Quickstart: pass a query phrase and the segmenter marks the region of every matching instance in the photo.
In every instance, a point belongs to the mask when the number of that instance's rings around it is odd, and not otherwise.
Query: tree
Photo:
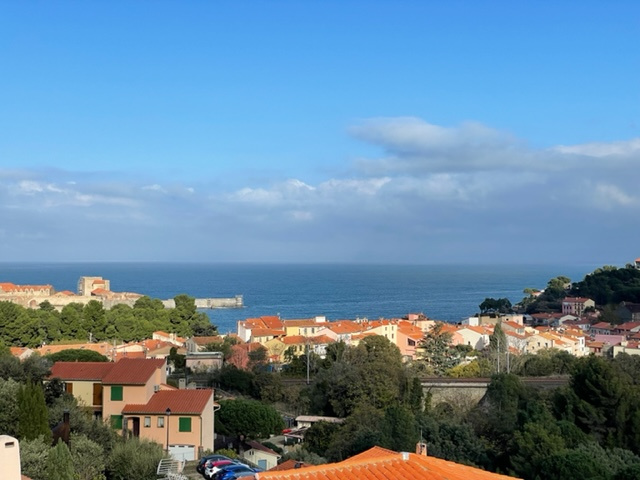
[[[63,442],[59,442],[50,450],[45,468],[47,476],[50,480],[75,480],[75,472],[71,455],[67,445]]]
[[[484,314],[491,313],[507,313],[512,312],[512,305],[509,299],[505,298],[493,299],[495,298],[486,298],[479,306],[480,311]]]
[[[49,442],[45,442],[42,436],[32,440],[24,440],[20,442],[20,457],[22,474],[34,480],[49,480],[45,467],[48,463],[48,458],[51,448]]]
[[[305,433],[304,440],[305,448],[311,452],[321,456],[324,455],[331,445],[335,436],[340,434],[340,424],[323,421],[319,421],[312,424]]]
[[[106,471],[110,480],[156,480],[157,476],[156,472],[158,463],[164,456],[164,452],[161,445],[144,439],[134,437],[123,441],[121,441],[116,444],[107,461]]]
[[[501,321],[498,321],[494,328],[493,332],[489,337],[489,343],[488,354],[492,363],[494,373],[509,372],[510,368],[508,363],[509,361],[508,352],[509,354],[507,339],[501,325]]]
[[[270,434],[279,434],[285,426],[281,416],[274,408],[254,400],[238,400],[223,400],[219,402],[221,407],[216,416],[216,421],[220,423],[221,429],[232,435],[241,436],[255,439],[260,438],[268,438]]]
[[[7,435],[18,437],[18,424],[17,420],[19,416],[18,401],[18,395],[21,385],[12,379],[4,380],[0,378],[0,432]]]
[[[72,460],[76,474],[76,480],[95,480],[101,478],[105,469],[105,452],[101,446],[84,435],[72,434],[70,443],[70,447]]]
[[[59,362],[109,362],[108,358],[98,352],[92,350],[78,349],[66,349],[46,356],[52,363]]]
[[[444,324],[441,322],[436,322],[432,328],[425,335],[419,344],[421,350],[418,354],[419,359],[424,362],[434,375],[442,376],[447,370],[457,365],[461,359],[459,353],[451,344],[451,333],[444,330]]]
[[[18,419],[19,435],[20,439],[32,440],[42,436],[46,440],[51,439],[51,431],[48,424],[48,412],[42,387],[30,383],[22,386],[18,391],[17,402],[18,400]]]

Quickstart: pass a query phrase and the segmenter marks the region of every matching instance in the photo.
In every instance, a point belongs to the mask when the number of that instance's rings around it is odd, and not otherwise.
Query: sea
[[[551,278],[562,275],[578,282],[600,265],[376,265],[350,264],[263,264],[150,263],[0,263],[0,281],[18,284],[51,284],[57,290],[77,291],[77,281],[82,276],[100,276],[109,280],[112,291],[140,293],[154,298],[168,299],[182,293],[198,298],[243,296],[244,308],[203,309],[221,334],[235,332],[238,320],[266,315],[278,315],[284,319],[298,319],[325,316],[329,321],[362,318],[372,319],[402,317],[410,313],[423,313],[429,318],[455,323],[476,313],[485,298],[508,298],[513,304],[524,298],[523,289],[528,287],[543,289]]]

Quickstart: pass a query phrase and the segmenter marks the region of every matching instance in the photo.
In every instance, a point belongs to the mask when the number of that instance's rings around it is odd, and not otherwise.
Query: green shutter
[[[180,417],[179,420],[179,432],[191,432],[191,418],[185,417]]]
[[[113,429],[122,429],[123,421],[123,416],[121,415],[111,415],[110,419],[111,421],[111,425]]]
[[[123,387],[121,386],[111,386],[111,401],[122,401],[123,399]]]

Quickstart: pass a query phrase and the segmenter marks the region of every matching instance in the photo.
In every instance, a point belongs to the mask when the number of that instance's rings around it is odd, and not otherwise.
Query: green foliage
[[[248,371],[239,369],[233,365],[225,364],[222,368],[215,372],[213,379],[214,383],[224,390],[235,392],[245,395],[253,395],[255,391],[254,385],[255,373]]]
[[[221,455],[223,455],[229,458],[233,459],[238,458],[238,453],[231,449],[226,449],[222,448],[224,449],[219,449],[214,453]]]
[[[285,461],[291,459],[296,461],[305,463],[311,465],[319,465],[327,463],[327,459],[315,453],[311,452],[304,448],[294,448],[296,449],[291,449],[282,457],[282,461]]]
[[[495,313],[509,313],[513,311],[511,303],[509,299],[505,298],[493,299],[495,298],[486,298],[479,306],[480,311],[482,314]]]
[[[484,441],[475,433],[471,425],[453,417],[439,418],[429,415],[421,415],[418,425],[422,434],[428,445],[428,455],[437,457],[460,463],[483,467],[490,466]]]
[[[107,461],[106,471],[107,475],[110,480],[157,480],[156,468],[159,462],[164,456],[164,452],[161,445],[147,440],[134,437],[117,443]]]
[[[419,360],[424,363],[432,374],[439,376],[444,375],[446,371],[454,367],[460,363],[460,352],[451,345],[451,334],[443,330],[444,324],[441,322],[436,322],[434,326],[428,331],[420,342],[420,346],[423,350],[420,354]]]
[[[50,450],[47,461],[44,467],[46,471],[46,475],[49,480],[75,480],[75,472],[72,458],[68,446],[63,442],[59,442]]]
[[[51,438],[51,431],[48,424],[48,413],[43,390],[41,386],[29,383],[20,387],[17,397],[18,409],[18,430],[20,439],[32,440],[41,436],[48,442]]]
[[[341,427],[339,424],[322,421],[312,424],[305,433],[304,442],[305,448],[310,452],[320,455],[324,455],[331,445],[335,436],[340,434]]]
[[[186,355],[178,354],[176,347],[171,347],[170,352],[168,357],[168,361],[173,364],[176,369],[181,369],[185,368],[186,364]]]
[[[232,355],[232,351],[231,347],[239,343],[239,340],[235,337],[230,336],[226,335],[221,341],[215,342],[210,343],[206,345],[204,350],[210,352],[222,352],[225,359],[229,359]]]
[[[487,358],[477,358],[466,364],[460,364],[446,371],[446,376],[456,378],[476,378],[489,377],[492,373],[492,365]]]
[[[107,357],[93,350],[77,349],[66,349],[46,356],[45,358],[49,359],[51,363],[60,362],[72,362],[76,361],[81,362],[108,362],[109,360]]]
[[[256,371],[254,379],[254,384],[257,397],[264,402],[273,403],[280,401],[283,397],[284,386],[280,375],[272,372],[260,371]]]
[[[254,400],[237,400],[223,400],[219,402],[221,407],[216,416],[216,422],[219,422],[220,428],[216,427],[217,431],[223,432],[225,431],[232,435],[239,436],[243,436],[255,439],[264,438],[268,438],[270,434],[279,434],[285,426],[281,416],[273,407],[266,405]]]
[[[329,362],[328,368],[320,370],[314,379],[311,391],[312,411],[330,416],[347,417],[361,403],[366,402],[377,408],[383,408],[393,402],[401,401],[405,398],[407,379],[399,349],[382,336],[371,336],[363,339],[357,347],[344,350],[341,361]]]
[[[34,480],[48,480],[47,472],[45,471],[45,467],[49,462],[48,458],[51,448],[49,442],[45,442],[42,436],[36,439],[30,440],[24,440],[20,442],[20,457],[22,474]]]
[[[133,308],[126,305],[117,305],[107,311],[99,301],[91,300],[85,305],[73,303],[64,306],[61,312],[57,312],[48,301],[42,302],[40,309],[31,309],[9,302],[0,302],[0,344],[16,346],[36,347],[54,342],[75,340],[83,342],[116,339],[129,342],[149,338],[153,331],[160,330],[175,332],[183,336],[216,334],[216,327],[212,325],[207,315],[196,310],[194,298],[183,295],[177,297],[176,309],[165,309],[160,300],[143,297],[137,300]]]
[[[0,432],[7,435],[18,437],[18,422],[15,420],[19,418],[18,396],[21,385],[12,379],[6,380],[0,378]]]
[[[489,337],[489,345],[487,350],[487,354],[492,366],[492,372],[497,374],[508,371],[508,345],[506,337],[501,325],[501,321],[498,321],[494,328],[493,332]]]
[[[596,269],[593,273],[586,275],[583,281],[573,284],[571,291],[571,295],[587,297],[593,299],[597,305],[617,304],[623,301],[632,302],[640,302],[640,270],[633,268],[625,268],[605,267],[600,269]]]
[[[90,439],[85,435],[72,434],[70,442],[71,448],[71,455],[76,475],[76,480],[96,480],[104,478],[104,474],[106,463],[105,453],[103,448],[98,444]]]

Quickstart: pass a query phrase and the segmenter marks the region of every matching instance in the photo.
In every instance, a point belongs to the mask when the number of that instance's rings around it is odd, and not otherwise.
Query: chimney
[[[409,460],[409,453],[407,452],[401,452],[402,458],[402,460],[407,461]]]
[[[427,449],[427,443],[425,442],[418,442],[416,445],[416,454],[424,456],[428,456]]]

